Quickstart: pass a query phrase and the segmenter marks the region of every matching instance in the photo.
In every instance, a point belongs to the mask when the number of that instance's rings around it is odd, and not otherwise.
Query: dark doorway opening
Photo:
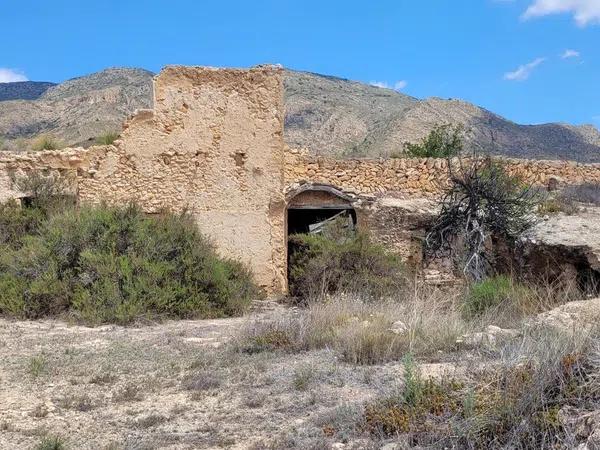
[[[311,208],[305,208],[295,209],[293,208],[288,210],[288,235],[303,233],[309,233],[311,230],[311,226],[327,220],[334,217],[343,212],[348,212],[354,225],[356,225],[356,214],[353,208],[329,208],[325,209]]]
[[[287,211],[287,281],[289,286],[290,280],[290,264],[292,256],[296,250],[295,244],[288,238],[295,234],[307,234],[312,233],[317,234],[321,232],[320,226],[330,220],[334,220],[340,218],[347,221],[348,227],[353,230],[356,228],[357,220],[356,211],[350,207],[331,207],[327,208],[309,207],[302,207],[298,208],[289,208]]]

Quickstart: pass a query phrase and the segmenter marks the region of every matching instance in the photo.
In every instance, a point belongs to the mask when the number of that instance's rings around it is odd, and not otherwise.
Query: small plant
[[[95,141],[97,145],[113,145],[116,140],[120,137],[119,133],[109,131],[97,137]]]
[[[411,157],[426,158],[447,158],[459,155],[462,151],[464,138],[464,129],[461,125],[454,126],[446,124],[434,128],[420,143],[415,144],[406,142],[404,145],[404,154]]]
[[[527,308],[527,302],[534,302],[534,292],[523,284],[519,283],[506,275],[498,275],[476,283],[473,283],[469,288],[463,304],[463,310],[467,318],[472,318],[483,314],[488,311],[496,309],[504,303],[511,304],[515,304],[523,308]]]
[[[48,369],[48,363],[46,357],[43,355],[38,355],[30,358],[28,362],[28,372],[32,377],[37,378],[47,373]]]
[[[192,375],[188,376],[183,380],[182,385],[184,389],[192,391],[206,391],[215,389],[221,386],[221,379],[218,374],[213,371],[207,370],[203,370]]]
[[[298,391],[306,391],[309,387],[313,381],[315,376],[313,367],[303,366],[294,370],[293,378],[293,382],[294,388]]]
[[[46,436],[42,438],[41,442],[36,445],[35,450],[66,450],[66,444],[63,438],[59,436],[49,435],[51,436]]]
[[[553,198],[548,198],[541,202],[538,206],[538,213],[544,215],[550,215],[559,213],[563,213],[567,215],[572,215],[576,214],[580,210],[576,203],[570,199],[563,197],[559,195]]]
[[[43,135],[34,140],[31,147],[33,151],[54,150],[59,150],[62,146],[54,137],[47,135]]]
[[[133,384],[127,384],[113,393],[113,401],[120,403],[135,402],[143,400],[144,397],[143,393],[137,385]]]
[[[135,424],[138,428],[146,429],[154,427],[168,421],[168,418],[162,415],[158,414],[151,414],[147,416],[139,419],[138,419]]]

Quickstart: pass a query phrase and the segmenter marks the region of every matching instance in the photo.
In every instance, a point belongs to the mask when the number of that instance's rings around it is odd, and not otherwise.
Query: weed
[[[66,450],[66,444],[63,438],[59,436],[54,436],[46,436],[42,438],[41,442],[36,445],[35,450]]]
[[[215,389],[221,386],[221,379],[216,372],[208,370],[203,370],[188,376],[182,381],[182,385],[184,389],[192,391],[206,391]]]
[[[63,145],[55,138],[49,135],[43,135],[36,138],[33,142],[31,147],[33,151],[54,150],[59,150]]]
[[[315,377],[314,368],[309,366],[302,366],[294,370],[293,379],[293,384],[294,388],[298,391],[305,391],[309,388]]]
[[[143,400],[144,396],[138,386],[134,384],[128,384],[113,392],[113,401],[121,403],[134,402]]]
[[[28,361],[28,371],[31,376],[35,378],[40,377],[48,372],[48,363],[46,357],[43,355],[32,356]]]
[[[97,145],[113,145],[116,140],[120,137],[118,133],[109,131],[97,137],[95,141]]]

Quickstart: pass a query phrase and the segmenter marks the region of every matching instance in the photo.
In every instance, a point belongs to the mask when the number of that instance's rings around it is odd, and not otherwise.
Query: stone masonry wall
[[[365,194],[399,193],[406,197],[429,197],[438,195],[448,184],[447,166],[448,162],[444,159],[423,159],[415,158],[338,160],[330,158],[312,156],[303,151],[287,149],[286,154],[285,175],[287,187],[302,182],[330,184],[344,190]],[[552,177],[563,184],[576,184],[584,182],[600,182],[600,164],[584,164],[567,161],[502,159],[506,164],[507,172],[521,176],[526,182],[546,186]]]

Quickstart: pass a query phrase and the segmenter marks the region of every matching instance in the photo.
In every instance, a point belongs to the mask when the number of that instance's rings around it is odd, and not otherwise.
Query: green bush
[[[398,257],[389,253],[381,246],[370,241],[367,236],[361,234],[342,241],[330,239],[322,235],[299,234],[290,237],[289,291],[292,295],[302,299],[310,299],[337,292],[359,292],[368,297],[381,297],[389,294],[404,284],[403,266]]]
[[[533,300],[534,293],[527,287],[515,281],[507,275],[498,275],[473,284],[469,288],[463,304],[465,315],[470,318],[479,316],[490,310],[496,309],[504,303],[517,304],[524,307],[528,299]]]
[[[211,243],[200,234],[192,219],[185,215],[162,214],[157,217],[147,217],[135,206],[120,208],[102,207],[68,208],[62,212],[50,215],[35,226],[30,234],[19,236],[14,232],[25,219],[6,221],[12,225],[1,230],[0,242],[7,242],[0,258],[0,313],[23,318],[35,318],[68,313],[89,323],[128,323],[139,317],[219,317],[239,314],[258,293],[248,270],[238,262],[218,257]],[[24,209],[22,215],[34,214]],[[2,213],[0,223],[6,222]]]
[[[53,150],[57,150],[62,148],[62,144],[53,137],[51,136],[43,135],[34,140],[31,147],[33,151]]]
[[[119,133],[115,132],[111,132],[109,131],[99,136],[95,139],[96,144],[103,145],[111,145],[120,137]]]
[[[458,155],[462,152],[463,146],[463,126],[453,126],[446,124],[434,128],[420,143],[415,144],[406,142],[404,145],[404,153],[410,157],[427,158],[446,158]]]

